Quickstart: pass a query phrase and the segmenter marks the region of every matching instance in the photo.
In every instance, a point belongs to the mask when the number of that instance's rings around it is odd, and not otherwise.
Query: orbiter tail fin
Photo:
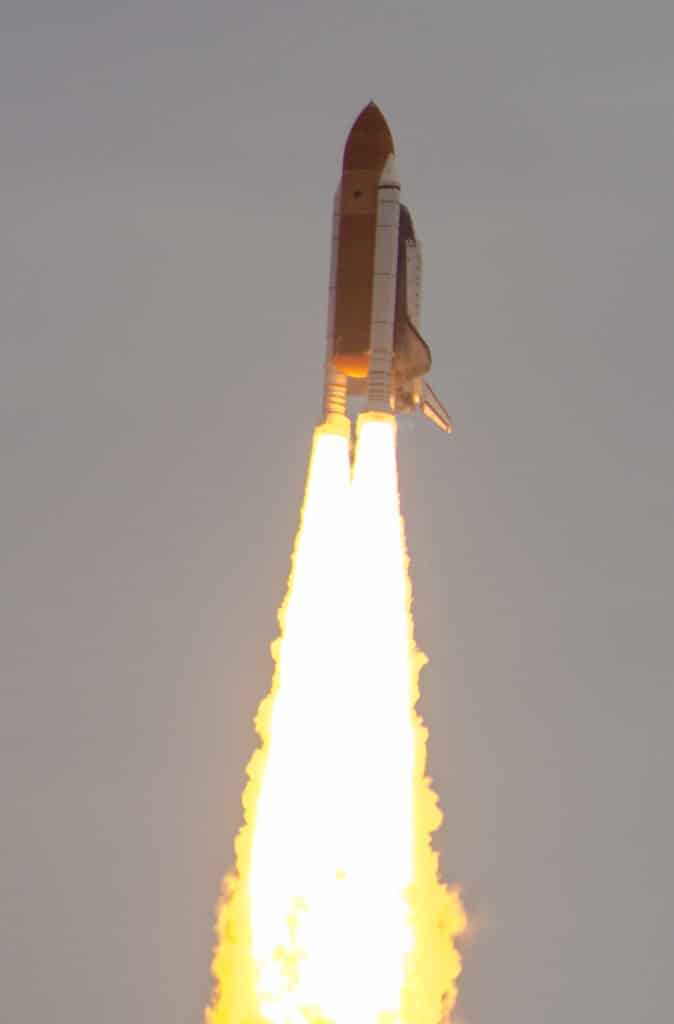
[[[452,433],[453,428],[451,418],[441,402],[429,384],[422,381],[421,400],[420,407],[425,416],[435,424],[440,429],[447,433]]]

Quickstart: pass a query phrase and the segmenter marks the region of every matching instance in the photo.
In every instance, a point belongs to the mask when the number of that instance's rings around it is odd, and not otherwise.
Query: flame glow
[[[347,428],[339,424],[316,430],[305,499],[286,600],[280,614],[281,636],[272,648],[277,666],[271,692],[259,708],[256,724],[262,743],[249,764],[244,801],[245,823],[236,841],[237,875],[227,880],[218,923],[219,940],[213,966],[217,986],[206,1024],[440,1024],[454,1005],[460,961],[453,941],[466,925],[459,897],[440,882],[431,836],[442,818],[425,772],[426,732],[414,709],[418,694],[418,673],[425,659],[414,647],[405,543],[399,509],[394,420],[387,414],[362,415],[352,480]]]

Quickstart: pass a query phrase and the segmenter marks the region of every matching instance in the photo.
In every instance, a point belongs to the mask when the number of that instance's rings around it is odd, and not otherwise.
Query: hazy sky
[[[439,840],[445,877],[462,885],[474,926],[461,983],[460,1016],[468,1024],[661,1024],[672,1019],[673,711],[674,433],[674,12],[669,0],[448,0],[278,0],[5,0],[0,17],[2,529],[0,767],[0,1003],[10,1024],[180,1024],[199,1020],[210,989],[213,906],[231,853],[256,704],[269,685],[276,608],[283,595],[322,377],[331,205],[345,134],[362,105],[375,97],[395,132],[403,189],[425,246],[424,332],[434,349],[433,383],[456,419],[451,441],[420,419],[400,424],[402,496],[411,553],[418,641],[432,659],[423,676],[423,711],[431,727],[431,770],[447,815]]]

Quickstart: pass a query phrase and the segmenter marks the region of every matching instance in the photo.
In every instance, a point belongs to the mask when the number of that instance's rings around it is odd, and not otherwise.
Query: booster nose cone
[[[386,163],[387,157],[394,152],[394,145],[390,130],[384,117],[377,105],[372,100],[361,112],[352,127],[345,146],[343,160],[343,171],[367,170],[381,173]]]

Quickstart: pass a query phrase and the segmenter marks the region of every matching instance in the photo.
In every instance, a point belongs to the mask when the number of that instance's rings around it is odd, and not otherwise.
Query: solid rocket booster
[[[370,102],[355,121],[345,145],[341,180],[334,199],[328,318],[324,412],[326,417],[345,414],[347,395],[367,395],[367,409],[386,412],[422,411],[443,430],[451,433],[451,419],[424,378],[431,366],[431,352],[420,334],[421,252],[409,210],[400,204],[400,187],[391,132],[377,105]]]

